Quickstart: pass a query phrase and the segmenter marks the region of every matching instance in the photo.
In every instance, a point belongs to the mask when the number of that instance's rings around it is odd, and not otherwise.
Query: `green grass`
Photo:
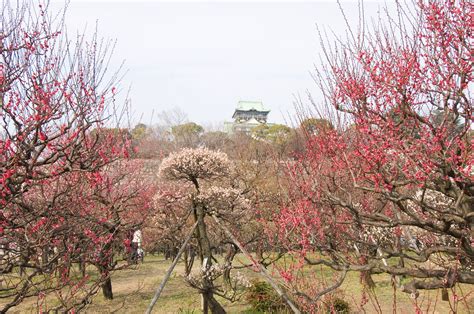
[[[105,300],[100,291],[94,298],[92,303],[84,311],[88,313],[144,313],[147,307],[171,262],[160,256],[154,256],[148,255],[144,263],[132,268],[115,272],[112,277],[114,300]],[[155,307],[155,313],[200,313],[200,297],[195,290],[188,286],[183,279],[184,268],[182,264],[178,264]],[[343,285],[338,289],[337,294],[351,304],[354,312],[359,313],[363,311],[357,306],[361,301],[363,290],[358,273],[349,273]],[[393,309],[394,292],[390,277],[386,275],[372,275],[376,285],[373,293],[376,297],[383,313],[392,313]],[[436,313],[450,313],[449,303],[441,300],[441,291],[422,291],[418,300],[418,304],[423,312]],[[325,282],[330,285],[336,274],[325,267],[305,267],[302,272],[305,281],[315,285],[317,289],[323,288],[320,283]],[[395,292],[398,313],[414,313],[413,301],[407,294],[398,290]],[[251,310],[250,305],[243,299],[232,304],[227,301],[220,299],[225,309],[230,313],[258,313]],[[10,313],[37,313],[36,299],[30,299],[13,309]],[[460,285],[464,294],[472,293],[466,302],[470,308],[474,310],[474,297],[473,286]],[[363,309],[368,313],[377,313],[377,308],[373,295]],[[260,278],[259,275],[249,270],[241,270],[250,279]],[[457,313],[469,313],[468,309],[461,303]],[[244,263],[249,261],[240,254],[237,259]],[[88,273],[95,276],[93,268],[89,268]],[[54,298],[48,301],[50,306],[55,303]],[[281,265],[286,261],[282,260]],[[277,276],[276,272],[272,273]]]

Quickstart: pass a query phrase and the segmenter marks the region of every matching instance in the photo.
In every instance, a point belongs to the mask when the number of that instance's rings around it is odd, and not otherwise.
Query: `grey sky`
[[[132,85],[131,95],[135,121],[141,118],[143,123],[149,123],[152,111],[158,112],[177,106],[187,113],[190,120],[205,124],[230,120],[235,106],[239,100],[261,100],[271,110],[269,121],[282,123],[293,110],[294,94],[301,94],[303,98],[307,89],[318,95],[310,74],[318,60],[319,42],[315,25],[333,29],[336,33],[343,34],[345,26],[336,1],[288,2],[241,2],[219,1],[210,2],[122,1],[105,0],[101,1],[72,0],[68,11],[67,22],[69,32],[81,31],[87,23],[90,31],[98,20],[100,36],[118,39],[113,66],[117,67],[125,58],[125,68],[129,70],[123,82],[123,86]],[[366,17],[375,17],[383,1],[365,2]],[[357,19],[357,4],[353,1],[343,1],[344,10],[350,19]],[[54,3],[55,8],[61,4]]]

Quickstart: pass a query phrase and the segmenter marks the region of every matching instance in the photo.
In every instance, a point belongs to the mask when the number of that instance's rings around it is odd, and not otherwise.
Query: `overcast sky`
[[[335,0],[304,2],[239,1],[233,2],[224,0],[209,2],[190,1],[184,2],[178,1],[72,0],[68,8],[67,23],[69,33],[84,29],[87,24],[91,32],[97,20],[100,36],[118,40],[112,67],[118,67],[123,60],[128,71],[122,83],[122,87],[132,86],[131,95],[135,121],[140,119],[145,123],[150,123],[151,114],[177,106],[188,114],[189,120],[204,124],[215,124],[230,119],[238,100],[261,100],[271,111],[269,118],[271,122],[284,122],[293,110],[294,97],[299,94],[304,98],[307,89],[317,96],[317,90],[310,73],[319,61],[320,48],[316,25],[344,34],[345,24]],[[384,1],[365,1],[366,17],[376,17],[383,5]],[[341,1],[347,16],[355,21],[357,17],[357,1]],[[54,1],[53,8],[59,8],[61,1]]]

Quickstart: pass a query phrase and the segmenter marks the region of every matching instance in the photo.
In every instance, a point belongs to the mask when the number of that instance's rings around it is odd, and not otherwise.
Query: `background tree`
[[[173,107],[173,108],[159,112],[157,115],[158,119],[158,125],[162,126],[166,128],[170,128],[174,126],[183,124],[187,122],[188,120],[188,116],[181,108],[177,107]]]
[[[139,123],[132,129],[131,134],[134,140],[139,141],[143,139],[149,134],[149,130],[148,126],[142,123]]]
[[[225,150],[226,147],[230,144],[231,140],[231,139],[227,133],[220,131],[208,131],[204,133],[203,133],[201,137],[201,140],[204,146],[212,150]]]
[[[189,196],[187,187],[179,183],[173,184],[167,182],[161,184],[157,183],[158,189],[154,201],[154,211],[145,227],[144,233],[147,239],[145,246],[145,250],[150,253],[162,253],[166,259],[174,259],[186,236],[186,233],[191,227],[189,220],[190,212]],[[189,273],[194,261],[195,243],[192,243],[185,252],[185,258],[186,264],[190,266],[186,271]]]
[[[254,140],[258,141],[257,145],[261,145],[265,143],[268,152],[272,151],[275,154],[272,158],[280,160],[289,157],[291,157],[296,150],[299,145],[299,141],[297,131],[285,125],[281,124],[274,124],[270,125],[262,124],[252,129],[251,136]]]
[[[302,120],[300,124],[300,129],[304,132],[310,135],[316,134],[321,131],[325,131],[329,130],[334,129],[334,127],[330,121],[330,120],[326,119],[314,118],[307,118],[303,120]]]
[[[203,127],[193,122],[188,122],[188,123],[177,125],[172,127],[171,130],[174,140],[179,147],[196,147],[200,141],[200,137],[204,131]]]
[[[86,184],[87,191],[77,192],[83,200],[91,200],[88,204],[83,202],[76,211],[82,214],[84,222],[79,225],[87,225],[83,237],[90,238],[95,247],[85,251],[85,256],[80,256],[81,262],[96,266],[104,282],[101,286],[103,294],[106,299],[113,299],[111,273],[115,270],[125,268],[129,264],[121,263],[124,259],[130,262],[130,237],[136,229],[142,229],[153,208],[152,204],[155,188],[149,174],[145,170],[143,162],[135,159],[116,161],[92,176],[93,184]],[[89,209],[84,212],[84,208]]]
[[[134,140],[134,158],[153,160],[159,160],[163,158],[176,149],[175,144],[172,140],[169,131],[163,129],[163,127],[159,125],[147,127],[146,135],[139,140]]]

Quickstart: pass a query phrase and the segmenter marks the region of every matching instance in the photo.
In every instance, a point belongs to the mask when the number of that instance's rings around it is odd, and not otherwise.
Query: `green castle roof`
[[[270,112],[270,110],[266,109],[261,101],[239,101],[237,106],[236,110],[241,111],[248,111],[253,110],[263,112]]]

